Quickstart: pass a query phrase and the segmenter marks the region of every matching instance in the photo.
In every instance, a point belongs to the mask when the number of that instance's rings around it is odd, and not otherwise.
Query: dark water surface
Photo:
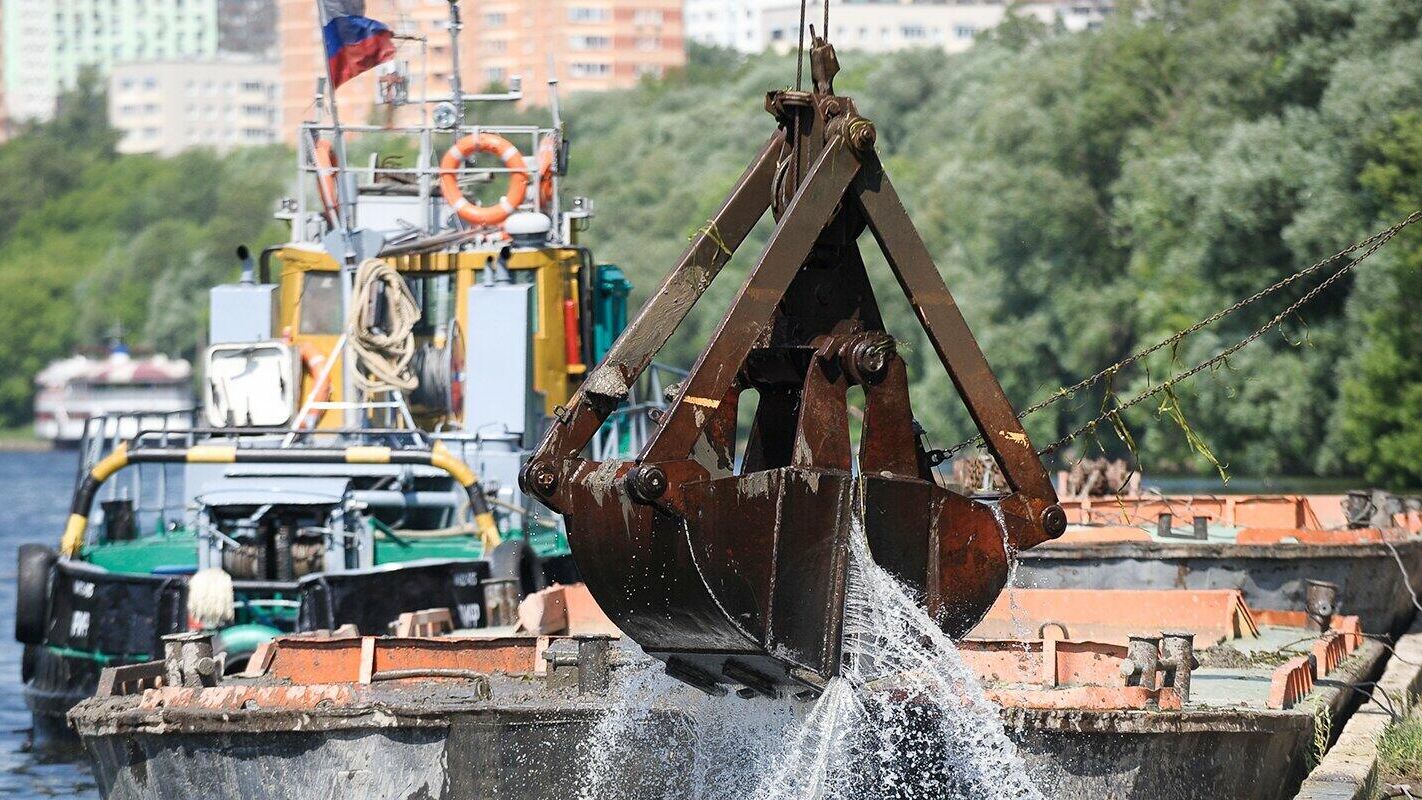
[[[0,798],[23,800],[31,798],[98,798],[96,786],[81,752],[76,747],[34,751],[29,746],[30,716],[22,697],[20,679],[22,648],[13,638],[13,621],[16,551],[20,544],[33,541],[56,545],[63,528],[73,484],[76,455],[73,451],[49,453],[0,453]]]

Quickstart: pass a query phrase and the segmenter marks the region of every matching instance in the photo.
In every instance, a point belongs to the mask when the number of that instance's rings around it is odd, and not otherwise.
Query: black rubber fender
[[[17,557],[17,575],[15,625],[15,640],[28,645],[38,645],[44,642],[46,631],[50,596],[51,574],[58,557],[54,550],[42,544],[26,543],[19,547]]]
[[[541,558],[524,538],[509,538],[498,545],[488,554],[491,576],[493,580],[514,579],[519,581],[521,597],[538,591],[546,587],[547,583]]]

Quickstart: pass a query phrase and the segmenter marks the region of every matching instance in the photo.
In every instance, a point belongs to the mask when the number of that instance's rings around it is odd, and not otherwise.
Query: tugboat
[[[26,646],[22,680],[39,736],[65,730],[65,712],[94,691],[102,668],[161,658],[163,635],[199,630],[216,634],[218,671],[237,672],[261,643],[277,635],[354,627],[364,634],[382,633],[400,613],[445,608],[462,629],[487,625],[486,596],[505,606],[551,582],[577,581],[561,521],[520,490],[517,477],[529,449],[625,325],[629,285],[616,265],[599,264],[576,237],[592,217],[592,202],[560,195],[569,152],[555,101],[549,124],[498,125],[486,119],[522,96],[516,80],[505,94],[465,95],[459,85],[456,54],[450,95],[409,101],[408,90],[389,93],[422,123],[406,127],[341,126],[332,87],[352,74],[347,63],[319,85],[316,118],[301,125],[298,196],[281,201],[278,216],[291,224],[290,241],[254,254],[241,247],[242,280],[210,289],[211,321],[195,417],[141,425],[142,415],[96,416],[86,425],[70,516],[58,548],[28,544],[19,551],[16,637]],[[605,457],[638,448],[650,404],[636,398],[662,396],[655,379],[642,385],[601,429],[593,448]],[[410,167],[377,150],[391,143],[418,151]],[[348,141],[373,154],[366,168],[345,160]],[[479,189],[497,182],[503,195],[481,206]],[[451,36],[457,46],[458,6],[451,3]],[[397,63],[381,85],[404,81]],[[473,164],[475,154],[492,154],[501,163]],[[368,46],[359,68],[373,67]]]

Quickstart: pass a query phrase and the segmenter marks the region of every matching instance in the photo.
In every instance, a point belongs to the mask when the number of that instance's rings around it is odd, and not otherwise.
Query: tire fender
[[[15,625],[15,640],[28,645],[38,645],[44,642],[47,627],[52,570],[57,560],[57,553],[45,545],[29,543],[19,546],[17,557],[17,575]]]

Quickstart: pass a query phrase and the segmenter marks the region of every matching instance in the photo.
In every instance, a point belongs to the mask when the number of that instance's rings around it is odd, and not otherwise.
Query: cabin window
[[[303,276],[299,315],[299,333],[304,334],[339,334],[343,328],[340,273],[311,271]]]

